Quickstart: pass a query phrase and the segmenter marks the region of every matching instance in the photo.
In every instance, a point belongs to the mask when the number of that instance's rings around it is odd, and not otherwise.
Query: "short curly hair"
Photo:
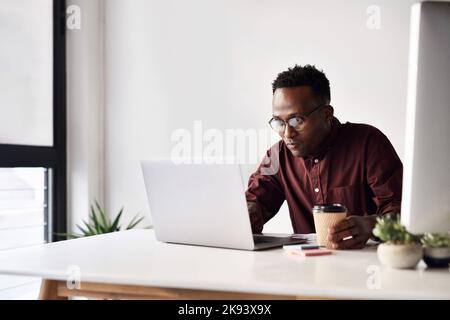
[[[309,86],[317,98],[321,99],[322,103],[330,103],[331,97],[330,88],[330,84],[328,79],[325,74],[322,70],[318,70],[315,66],[311,65],[307,65],[303,66],[295,65],[294,67],[282,72],[278,74],[277,78],[273,81],[272,86],[273,93],[279,88],[295,87],[300,86]]]

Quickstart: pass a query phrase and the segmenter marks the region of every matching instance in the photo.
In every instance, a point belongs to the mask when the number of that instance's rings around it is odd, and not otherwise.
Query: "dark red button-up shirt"
[[[277,213],[285,200],[287,201],[294,233],[311,233],[315,232],[312,209],[315,204],[328,203],[339,203],[345,205],[348,209],[348,215],[380,215],[390,212],[400,212],[401,200],[403,166],[395,150],[386,136],[378,129],[370,125],[349,123],[342,124],[334,117],[331,133],[317,153],[306,158],[294,157],[282,140],[274,147],[267,152],[266,158],[255,173],[251,175],[246,193],[247,201],[259,202],[267,211],[266,215],[257,216],[252,212],[251,217],[252,228],[255,233],[262,231],[263,225]],[[273,152],[279,152],[279,165],[274,166]],[[271,166],[278,169],[268,173],[267,168]]]

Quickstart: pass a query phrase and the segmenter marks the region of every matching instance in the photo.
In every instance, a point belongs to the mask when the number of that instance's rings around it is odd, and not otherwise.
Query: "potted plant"
[[[83,221],[83,226],[76,225],[80,232],[81,233],[73,233],[61,234],[67,238],[72,239],[96,235],[120,231],[122,230],[121,221],[122,214],[124,209],[122,208],[112,221],[102,208],[96,200],[95,205],[91,205],[90,210],[88,221]],[[135,228],[144,218],[137,215],[136,214],[130,222],[123,230],[127,230]],[[151,227],[145,227],[150,229]]]
[[[420,237],[414,235],[408,232],[404,226],[400,222],[400,215],[387,215],[382,217],[377,218],[377,223],[372,233],[383,242],[378,246],[377,253],[378,258],[383,265],[393,268],[403,269],[414,268],[422,258],[422,247],[420,243]]]
[[[421,241],[424,247],[424,257],[423,259],[427,266],[431,268],[448,268],[450,261],[450,233],[427,233],[422,237]]]

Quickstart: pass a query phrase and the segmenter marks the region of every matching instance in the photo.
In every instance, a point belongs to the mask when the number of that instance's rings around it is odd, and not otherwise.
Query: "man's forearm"
[[[266,220],[266,219],[270,214],[265,207],[258,203],[259,202],[247,201],[247,203],[250,219],[253,234],[262,233],[263,227]]]

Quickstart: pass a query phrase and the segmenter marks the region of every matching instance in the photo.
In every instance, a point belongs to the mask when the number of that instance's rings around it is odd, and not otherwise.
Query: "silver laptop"
[[[246,184],[243,180],[240,166],[236,164],[176,164],[170,160],[141,161],[146,190],[157,240],[164,242],[238,249],[249,250],[256,250],[280,247],[286,244],[302,243],[306,240],[291,237],[287,235],[273,236],[253,235],[244,192]]]

